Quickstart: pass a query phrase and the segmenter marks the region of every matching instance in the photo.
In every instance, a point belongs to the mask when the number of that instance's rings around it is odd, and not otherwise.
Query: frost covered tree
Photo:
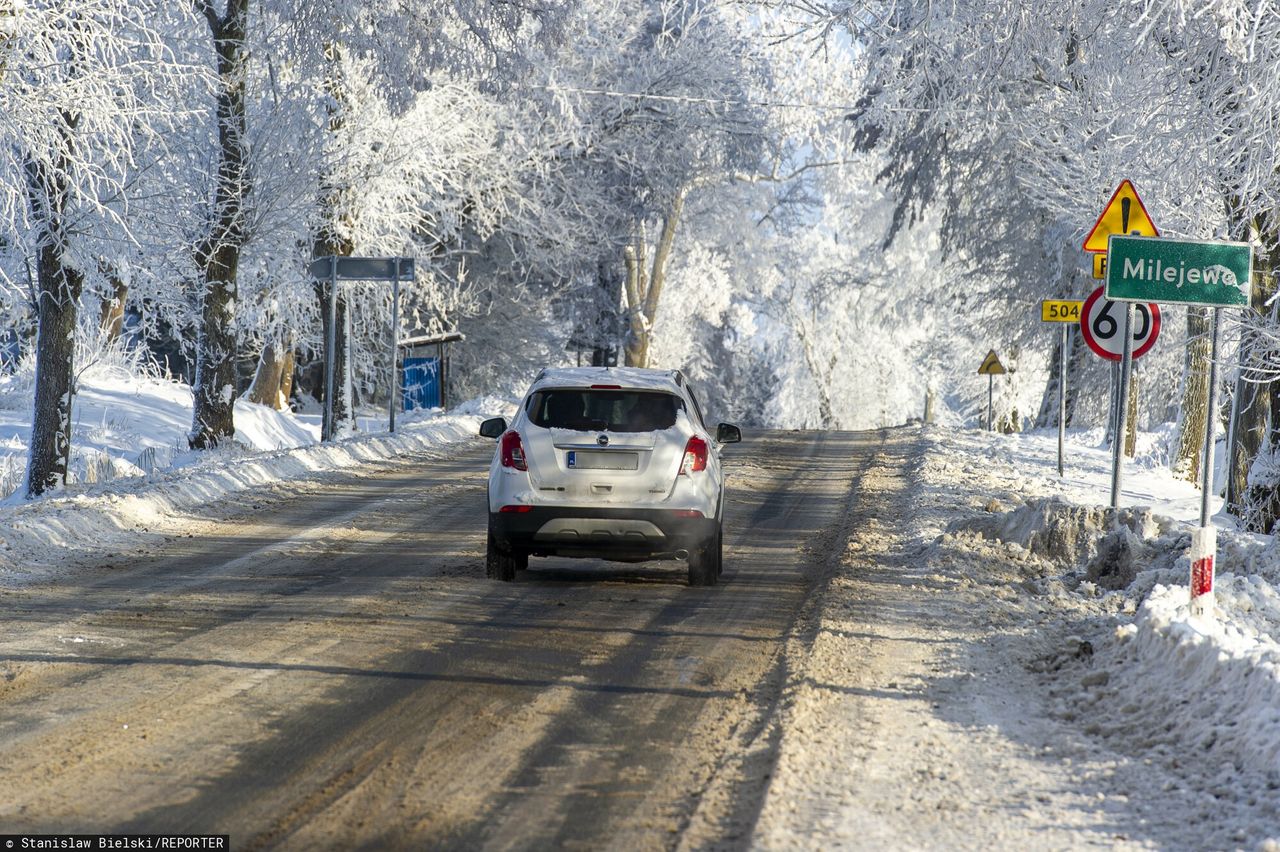
[[[189,71],[173,61],[162,36],[148,21],[163,18],[157,4],[104,0],[29,0],[3,16],[5,64],[0,83],[1,144],[0,219],[11,238],[22,243],[33,260],[39,329],[36,338],[36,389],[26,488],[28,496],[37,496],[65,479],[70,443],[74,339],[79,303],[87,274],[98,266],[91,245],[92,235],[116,221],[109,202],[120,193],[138,140],[160,132],[176,113],[156,108],[169,86]]]

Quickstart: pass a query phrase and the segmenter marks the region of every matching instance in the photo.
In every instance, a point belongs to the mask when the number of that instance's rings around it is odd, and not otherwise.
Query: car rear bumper
[[[490,528],[499,547],[505,550],[519,550],[534,554],[613,559],[648,559],[674,556],[677,551],[695,549],[715,533],[717,524],[714,518],[684,516],[672,510],[557,506],[553,507],[534,507],[527,511],[490,513]]]

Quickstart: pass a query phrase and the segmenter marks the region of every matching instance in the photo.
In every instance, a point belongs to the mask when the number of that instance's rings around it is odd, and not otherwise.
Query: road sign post
[[[1213,485],[1213,453],[1216,412],[1221,308],[1248,307],[1252,289],[1252,248],[1247,242],[1138,239],[1114,234],[1109,237],[1106,294],[1110,298],[1136,302],[1154,298],[1161,301],[1212,307],[1208,402],[1201,471],[1201,500],[1200,527],[1193,535],[1189,589],[1192,612],[1206,616],[1212,613],[1217,531],[1209,525],[1211,493]]]
[[[337,301],[337,256],[331,256],[328,260],[329,273],[328,306],[327,304],[328,324],[323,362],[325,369],[325,398],[322,417],[321,440],[326,442],[334,439],[334,413],[333,398],[335,391],[335,385]],[[326,259],[322,259],[312,264],[313,272],[318,264]]]
[[[1041,322],[1055,322],[1061,324],[1060,342],[1058,436],[1058,470],[1060,478],[1064,476],[1065,426],[1067,371],[1068,324],[1080,322],[1084,302],[1073,300],[1044,300],[1041,304]]]
[[[994,431],[993,414],[993,384],[994,376],[1007,373],[1006,369],[1001,363],[994,349],[991,349],[978,369],[978,375],[986,375],[989,380],[988,391],[987,422],[987,431]]]
[[[395,264],[392,282],[393,289],[391,331],[392,338],[390,371],[389,432],[394,434],[397,407],[400,402],[400,373],[398,367],[399,339],[399,309],[400,293],[399,264]]]
[[[1118,509],[1122,480],[1122,458],[1127,428],[1128,400],[1132,375],[1133,349],[1133,330],[1135,307],[1131,302],[1125,305],[1123,332],[1123,350],[1117,401],[1117,409],[1115,435],[1112,447],[1113,453],[1112,487],[1111,492],[1111,509]]]
[[[1094,278],[1111,277],[1114,259],[1110,250],[1110,242],[1119,236],[1158,237],[1159,232],[1131,181],[1124,179],[1118,186],[1082,244],[1083,251],[1095,253],[1093,271]],[[1145,352],[1155,341],[1158,331],[1158,308],[1153,304],[1147,305],[1154,327],[1150,340],[1136,348],[1132,337],[1136,308],[1131,304],[1125,308],[1119,383],[1113,386],[1114,431],[1112,440],[1113,464],[1111,503],[1113,509],[1118,508],[1122,472],[1121,457],[1125,440],[1129,389],[1132,377],[1132,360]],[[1082,318],[1082,330],[1089,345],[1102,357],[1108,357],[1090,336],[1089,324]],[[1115,320],[1109,317],[1112,301],[1117,298],[1107,288],[1107,304],[1103,309],[1102,317],[1108,317],[1114,328]],[[1142,302],[1154,302],[1155,298],[1142,298]]]
[[[398,398],[399,382],[397,372],[400,280],[414,280],[414,260],[410,257],[365,257],[330,256],[313,259],[309,267],[310,276],[316,280],[329,279],[327,314],[330,318],[323,362],[325,369],[325,398],[322,417],[321,440],[326,442],[334,440],[336,432],[333,401],[335,392],[337,299],[338,282],[347,280],[390,281],[393,288],[391,370],[392,377],[390,394],[389,431],[395,432],[395,406]]]
[[[1212,612],[1216,549],[1216,529],[1210,526],[1210,502],[1213,479],[1213,461],[1214,433],[1217,405],[1218,361],[1220,334],[1220,308],[1214,308],[1211,313],[1211,338],[1209,372],[1209,382],[1204,443],[1201,470],[1201,496],[1200,529],[1193,533],[1191,560],[1190,595],[1193,615],[1209,616]]]
[[[1067,349],[1069,340],[1068,333],[1068,326],[1064,324],[1061,328],[1060,353],[1059,407],[1058,418],[1058,471],[1060,478],[1064,477],[1065,429],[1066,405],[1066,389],[1068,377],[1068,360]]]

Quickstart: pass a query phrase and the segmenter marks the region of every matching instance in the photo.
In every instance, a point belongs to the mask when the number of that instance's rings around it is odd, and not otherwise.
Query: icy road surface
[[[44,583],[0,589],[0,831],[230,833],[235,849],[458,848],[769,849],[1265,848],[1276,817],[1273,789],[1201,787],[1194,761],[1121,735],[1128,720],[1143,720],[1143,698],[1106,679],[1073,631],[1083,631],[1103,651],[1107,627],[1093,598],[1046,591],[1064,569],[1008,544],[945,531],[955,520],[1000,516],[991,492],[1014,501],[1021,474],[951,445],[964,437],[904,428],[874,433],[765,433],[729,450],[726,571],[719,587],[691,590],[675,562],[635,566],[539,559],[511,585],[483,578],[484,479],[492,442],[474,440],[351,472],[257,490],[214,506],[182,535],[137,530],[135,552],[114,552]]]
[[[359,476],[341,475],[215,506],[224,522],[192,525],[189,537],[158,540],[139,534],[147,554],[121,554],[66,579],[4,592],[0,629],[0,824],[6,831],[231,832],[233,848],[480,847],[663,848],[680,842],[745,844],[755,822],[773,751],[768,726],[783,682],[785,641],[824,568],[808,547],[839,538],[856,480],[873,461],[881,435],[771,433],[731,449],[726,572],[718,588],[690,589],[678,562],[631,565],[539,559],[511,585],[483,578],[485,474],[493,443],[477,439],[435,454],[405,458]]]

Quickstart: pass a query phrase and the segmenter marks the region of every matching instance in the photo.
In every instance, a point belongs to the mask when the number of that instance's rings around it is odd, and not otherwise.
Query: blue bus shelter
[[[399,341],[401,366],[399,389],[403,403],[402,410],[407,411],[426,408],[447,408],[447,384],[449,373],[449,344],[464,341],[465,335],[455,332],[441,334],[412,337]]]

